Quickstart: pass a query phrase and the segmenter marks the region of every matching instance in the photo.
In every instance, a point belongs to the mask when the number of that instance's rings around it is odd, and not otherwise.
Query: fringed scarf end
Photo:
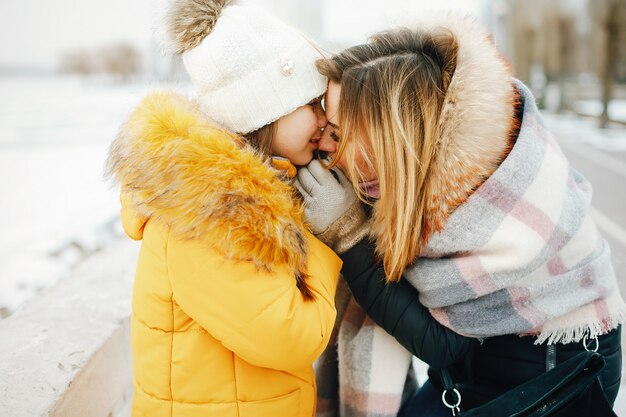
[[[533,344],[538,345],[545,343],[549,345],[558,343],[565,344],[579,342],[585,338],[589,339],[593,339],[609,332],[625,322],[626,322],[626,305],[615,314],[602,320],[571,327],[558,329],[542,330]]]

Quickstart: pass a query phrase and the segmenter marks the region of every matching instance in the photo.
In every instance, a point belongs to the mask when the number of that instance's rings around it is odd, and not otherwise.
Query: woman
[[[363,213],[345,205],[347,220],[338,214],[319,226],[321,237],[333,247],[343,247],[343,274],[355,297],[370,316],[412,352],[431,365],[430,379],[404,410],[415,415],[450,415],[440,401],[443,385],[436,371],[448,367],[454,381],[471,388],[462,393],[462,408],[474,408],[588,348],[597,348],[607,361],[601,378],[605,395],[611,405],[616,398],[621,376],[621,351],[620,330],[626,309],[618,290],[607,244],[599,235],[589,215],[591,187],[568,163],[544,125],[528,89],[511,77],[511,71],[481,28],[467,19],[450,16],[420,26],[420,30],[396,30],[375,35],[369,44],[355,46],[317,65],[330,80],[325,102],[328,126],[319,145],[351,179],[357,196],[371,204],[371,244],[364,240],[347,250],[362,234]],[[331,199],[325,189],[337,189],[333,176],[314,168],[298,174],[306,201],[314,207],[319,198]],[[314,223],[321,215],[310,209],[306,214]],[[346,202],[346,186],[338,197]]]
[[[309,232],[303,221],[301,206],[290,183],[297,166],[310,162],[326,122],[318,102],[326,87],[326,79],[315,71],[314,63],[320,56],[315,46],[295,31],[257,7],[228,5],[218,0],[182,0],[168,14],[169,33],[198,91],[195,101],[172,93],[153,93],[135,109],[111,147],[107,169],[122,186],[122,221],[127,235],[142,242],[134,285],[131,330],[134,377],[133,416],[273,417],[278,416],[310,417],[315,411],[315,384],[312,364],[328,344],[335,318],[334,296],[341,260]]]

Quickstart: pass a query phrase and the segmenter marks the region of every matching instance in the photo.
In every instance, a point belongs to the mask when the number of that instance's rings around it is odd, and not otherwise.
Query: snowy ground
[[[78,262],[101,248],[121,233],[117,217],[117,191],[106,184],[102,178],[107,149],[119,126],[132,107],[150,86],[121,85],[99,82],[86,82],[73,78],[36,78],[0,77],[0,187],[4,196],[0,211],[0,318],[8,314],[39,290],[53,284],[60,278],[67,275]]]

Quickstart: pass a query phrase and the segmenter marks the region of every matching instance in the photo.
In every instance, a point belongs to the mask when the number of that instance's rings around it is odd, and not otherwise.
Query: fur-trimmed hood
[[[429,18],[418,25],[417,29],[432,32],[443,30],[453,33],[458,45],[456,68],[448,88],[439,120],[438,148],[430,188],[434,194],[427,199],[433,202],[430,211],[431,232],[441,230],[451,212],[466,201],[473,191],[493,173],[508,153],[511,145],[510,134],[516,128],[515,105],[520,96],[515,89],[510,64],[499,54],[491,37],[473,18],[449,13]]]
[[[305,297],[311,296],[305,283],[307,248],[301,205],[296,198],[292,187],[280,179],[280,174],[237,136],[213,124],[202,115],[196,103],[172,93],[153,93],[144,99],[134,111],[111,146],[107,163],[107,174],[115,178],[122,188],[123,210],[130,210],[135,215],[125,219],[124,226],[130,237],[141,239],[145,223],[150,219],[169,227],[172,235],[183,240],[200,240],[233,260],[252,262],[260,269],[270,271],[276,266],[286,264],[292,269],[299,288]]]

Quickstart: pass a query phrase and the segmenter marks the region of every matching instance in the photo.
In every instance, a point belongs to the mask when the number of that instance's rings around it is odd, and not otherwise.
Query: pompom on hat
[[[170,49],[175,53],[182,54],[184,65],[196,89],[203,112],[212,120],[234,132],[242,134],[249,133],[277,120],[324,93],[328,79],[317,72],[314,62],[322,56],[315,44],[297,31],[258,7],[250,5],[229,5],[229,0],[174,0],[165,17],[166,30]]]

